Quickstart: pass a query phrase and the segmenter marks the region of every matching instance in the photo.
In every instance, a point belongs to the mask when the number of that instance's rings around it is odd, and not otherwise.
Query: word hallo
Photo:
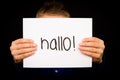
[[[41,50],[45,49],[49,50],[53,50],[64,51],[62,50],[69,51],[72,47],[74,51],[75,49],[75,36],[70,37],[66,37],[58,36],[57,38],[53,38],[50,40],[45,39],[41,37],[40,39],[41,43],[40,47],[41,45]]]

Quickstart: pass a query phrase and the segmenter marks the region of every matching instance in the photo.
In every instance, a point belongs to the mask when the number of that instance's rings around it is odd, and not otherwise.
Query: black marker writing
[[[65,37],[59,36],[56,38],[52,38],[49,42],[48,40],[41,37],[40,39],[41,43],[41,49],[55,50],[64,51],[62,50],[68,51],[72,48],[73,48],[75,52],[75,36],[70,37],[72,38],[68,37]],[[45,47],[45,45],[46,45],[46,46]],[[73,46],[72,47],[72,45],[73,45]]]

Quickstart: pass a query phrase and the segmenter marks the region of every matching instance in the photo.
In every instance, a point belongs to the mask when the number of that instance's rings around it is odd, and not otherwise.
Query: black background
[[[106,47],[105,49],[106,59],[104,73],[105,71],[106,76],[115,78],[118,76],[114,76],[112,75],[116,75],[119,68],[118,69],[119,58],[117,58],[119,53],[119,47],[115,47],[118,45],[117,38],[119,36],[117,33],[117,26],[118,28],[117,21],[118,13],[119,9],[118,4],[117,2],[108,1],[110,2],[98,1],[93,1],[95,2],[87,1],[78,1],[72,0],[74,1],[64,0],[58,0],[61,1],[65,4],[67,10],[70,12],[72,18],[73,17],[79,18],[81,17],[85,18],[86,17],[92,17],[93,19],[93,36],[96,36],[104,40],[105,42]],[[15,75],[14,72],[14,65],[13,67],[14,61],[13,63],[12,57],[10,53],[9,47],[10,47],[12,41],[18,38],[21,38],[22,36],[22,18],[24,18],[31,17],[29,18],[35,17],[35,15],[37,11],[43,3],[46,0],[39,0],[27,1],[23,1],[19,0],[13,1],[9,0],[11,1],[7,1],[1,2],[1,9],[2,7],[0,14],[1,12],[1,22],[0,37],[0,41],[1,67],[2,74],[9,75],[14,74],[11,76]]]

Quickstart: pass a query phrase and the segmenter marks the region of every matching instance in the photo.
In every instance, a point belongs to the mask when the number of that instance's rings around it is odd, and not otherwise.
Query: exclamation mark
[[[73,36],[73,46],[75,52],[75,36]]]

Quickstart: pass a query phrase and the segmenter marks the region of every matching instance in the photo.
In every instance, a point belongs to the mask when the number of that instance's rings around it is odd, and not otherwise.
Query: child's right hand
[[[24,58],[26,58],[34,54],[37,49],[37,45],[35,44],[33,40],[29,39],[25,39],[22,38],[18,39],[14,41],[12,41],[10,48],[10,50],[16,64],[17,63],[22,62]]]

